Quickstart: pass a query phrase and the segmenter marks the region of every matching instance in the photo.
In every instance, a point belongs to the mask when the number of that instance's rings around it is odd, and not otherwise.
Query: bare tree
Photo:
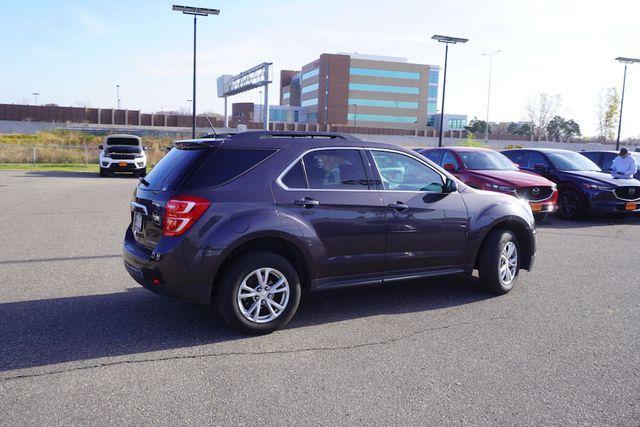
[[[544,136],[546,136],[548,126],[555,114],[561,103],[561,96],[557,94],[555,95],[550,95],[546,93],[542,93],[536,98],[532,98],[528,100],[526,108],[527,117],[532,127],[532,135],[539,139]]]
[[[620,99],[616,87],[611,87],[600,90],[596,105],[596,110],[598,121],[598,133],[600,141],[603,142],[613,139],[616,128],[619,115],[619,107]]]

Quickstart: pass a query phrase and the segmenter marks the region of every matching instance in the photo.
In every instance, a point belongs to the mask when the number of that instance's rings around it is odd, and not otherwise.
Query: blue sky
[[[542,92],[562,95],[561,115],[579,121],[585,134],[592,135],[596,130],[595,101],[601,88],[621,85],[623,67],[612,60],[617,56],[640,56],[640,28],[637,24],[640,2],[636,0],[583,1],[555,0],[500,0],[396,1],[326,0],[321,2],[224,0],[217,1],[175,0],[179,3],[222,9],[221,15],[198,20],[198,95],[199,111],[222,112],[222,101],[215,97],[215,78],[221,74],[234,74],[263,61],[273,62],[276,76],[280,69],[297,68],[322,53],[353,52],[407,57],[410,61],[442,65],[443,47],[428,38],[436,33],[468,37],[470,42],[450,49],[446,110],[485,118],[488,63],[481,53],[501,49],[494,59],[491,111],[491,121],[524,120],[526,100]],[[185,109],[191,96],[192,20],[171,10],[172,1],[31,1],[3,0],[0,18],[0,103],[33,102],[32,92],[40,92],[39,103],[112,107],[115,103],[115,85],[120,84],[123,107],[147,111]],[[628,70],[623,137],[640,136],[640,63]],[[259,100],[256,91],[232,98],[232,102]],[[277,95],[277,76],[270,91]]]

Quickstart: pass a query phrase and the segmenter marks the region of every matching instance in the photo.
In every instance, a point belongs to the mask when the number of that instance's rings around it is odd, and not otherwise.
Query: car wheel
[[[488,290],[497,294],[504,294],[510,291],[516,284],[518,277],[520,261],[519,256],[519,245],[516,237],[511,231],[505,230],[494,230],[487,237],[482,246],[479,256],[478,268],[480,280],[483,286]]]
[[[568,220],[576,219],[580,217],[584,210],[584,204],[580,195],[576,191],[572,190],[565,190],[560,193],[558,199],[559,212],[562,218]]]
[[[301,287],[299,277],[294,267],[284,258],[276,254],[267,252],[252,252],[242,256],[224,272],[218,285],[217,302],[219,310],[226,323],[238,332],[255,335],[270,333],[285,326],[292,318],[298,307],[301,295]]]
[[[101,167],[100,166],[99,176],[101,177],[105,177],[109,176],[109,172],[105,169]]]

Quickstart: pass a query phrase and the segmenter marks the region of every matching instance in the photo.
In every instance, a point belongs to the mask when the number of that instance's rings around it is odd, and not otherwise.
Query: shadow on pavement
[[[612,216],[596,215],[585,216],[577,220],[565,220],[557,216],[549,217],[546,221],[536,223],[536,227],[542,230],[545,229],[571,229],[593,227],[600,227],[612,225],[631,225],[640,224],[640,215],[636,214],[631,214],[625,215],[621,214]]]
[[[124,292],[109,294],[15,302],[0,304],[0,371],[27,368],[58,363],[189,347],[247,338],[230,331],[219,316],[205,307],[157,296],[141,288],[131,288]],[[423,282],[410,282],[392,285],[331,291],[308,295],[288,328],[298,328],[370,316],[435,310],[477,302],[492,297],[479,290],[477,278],[460,275]]]
[[[130,174],[113,174],[106,177],[100,177],[97,172],[80,172],[58,171],[26,171],[22,177],[46,177],[69,178],[89,178],[114,179],[120,178],[133,179],[137,180],[137,176]]]

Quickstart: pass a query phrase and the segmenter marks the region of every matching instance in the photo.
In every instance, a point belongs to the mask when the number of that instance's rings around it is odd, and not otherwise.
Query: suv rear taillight
[[[188,196],[179,196],[168,201],[165,208],[163,223],[163,236],[177,236],[181,235],[189,229],[202,215],[206,211],[210,205],[209,201],[200,197]]]

